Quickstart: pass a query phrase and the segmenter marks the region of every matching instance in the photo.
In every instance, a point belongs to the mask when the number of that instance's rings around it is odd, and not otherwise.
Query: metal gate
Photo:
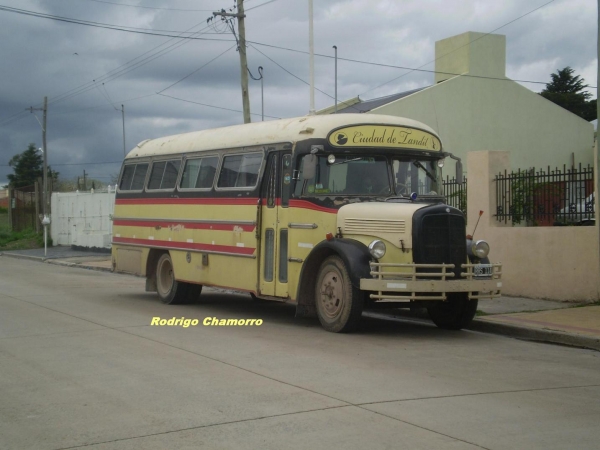
[[[39,218],[40,204],[39,191],[36,184],[19,188],[9,188],[9,220],[12,231],[22,231],[28,229],[32,229],[40,232],[40,222]]]

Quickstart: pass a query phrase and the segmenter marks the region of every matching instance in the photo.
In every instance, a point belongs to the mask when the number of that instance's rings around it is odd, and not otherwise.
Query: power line
[[[524,80],[505,78],[482,76],[475,75],[431,70],[394,65],[367,61],[348,58],[338,57],[338,61],[343,61],[374,66],[398,69],[409,70],[426,73],[439,74],[468,77],[473,78],[479,78],[502,81],[514,81],[523,83],[542,84],[547,84],[547,81],[540,81]],[[248,44],[283,50],[303,54],[308,54],[308,52],[300,50],[252,41],[247,41]],[[315,53],[315,56],[331,59],[334,59],[334,56],[323,54]],[[596,88],[593,86],[587,86],[590,88]]]
[[[130,7],[146,9],[157,10],[169,11],[186,12],[211,12],[214,10],[194,9],[170,8],[145,6],[121,3],[114,2],[102,0],[87,0],[89,1],[120,6]]]
[[[234,42],[230,40],[211,38],[204,38],[192,36],[181,36],[181,33],[186,33],[188,32],[166,31],[169,33],[180,33],[180,35],[176,35],[152,32],[132,29],[128,29],[108,24],[101,24],[77,20],[77,19],[62,18],[24,10],[17,10],[22,14],[51,19],[56,20],[60,20],[81,25],[92,26],[125,32],[175,38],[183,40],[196,40],[211,41]],[[523,83],[540,84],[548,84],[544,81],[520,80],[512,80],[507,78],[489,77],[431,70],[379,63],[338,57],[338,61],[344,61],[362,64],[412,71],[428,73],[435,73],[456,76],[461,75],[467,77],[481,78],[504,81],[514,81]],[[303,54],[308,54],[308,52],[279,46],[251,41],[247,41],[247,43],[267,47]],[[0,11],[16,12],[16,8],[10,8],[0,5]],[[315,56],[332,59],[334,56],[315,53]],[[277,0],[272,0],[251,9],[253,9],[267,4]],[[518,17],[509,23],[511,23],[519,19]],[[495,31],[503,27],[498,27]],[[596,87],[589,86],[591,89]],[[551,0],[550,3],[556,0]],[[200,33],[202,30],[195,33]]]
[[[85,108],[75,109],[76,110],[59,111],[53,112],[53,115],[67,114],[71,114],[71,113],[83,111],[105,107],[106,105],[102,104],[104,105],[98,105]],[[140,99],[150,97],[156,95],[155,93],[150,93],[152,94],[148,94],[128,99],[116,101],[115,104],[131,102]],[[119,109],[116,110],[120,111]]]
[[[158,58],[184,45],[190,41],[181,35],[170,39],[163,43],[143,53],[137,57],[106,73],[97,79],[70,90],[52,99],[52,102],[58,102],[70,97],[84,93],[92,89],[95,81],[111,81],[149,63]],[[208,25],[200,30],[196,31],[195,34],[199,34],[210,27]],[[189,28],[188,31],[198,26],[204,22],[202,22]],[[155,50],[165,47],[160,50]]]
[[[114,2],[103,0],[87,0],[94,2],[108,4],[112,5],[129,7],[146,9],[166,11],[187,12],[212,12],[219,8],[216,7],[212,9],[190,9],[176,8],[154,7],[141,5],[137,5],[122,3]],[[271,0],[261,4],[245,10],[247,11],[258,8],[267,4],[274,2],[278,0]],[[247,0],[245,1],[251,1]]]
[[[28,108],[26,111],[24,110],[11,115],[5,118],[0,120],[0,126],[9,125],[23,119],[28,116],[27,112],[30,110]]]
[[[101,165],[118,164],[122,164],[123,162],[121,159],[120,161],[98,162],[94,162],[72,163],[54,163],[51,165],[52,167],[61,166],[71,166],[92,165]],[[5,164],[0,164],[0,167],[12,167],[12,166]]]
[[[177,35],[170,35],[134,30],[129,30],[108,24],[100,24],[95,22],[83,21],[58,16],[54,16],[40,13],[12,8],[0,5],[0,11],[5,11],[37,17],[44,18],[83,25],[141,34],[149,34],[153,35],[171,37],[169,40],[135,58],[119,67],[108,72],[99,78],[59,95],[58,97],[52,98],[50,103],[55,103],[86,92],[94,88],[96,82],[111,81],[125,74],[142,66],[188,42],[186,39],[214,41],[218,41],[233,42],[230,40],[197,37],[193,34],[200,34],[210,26],[194,32],[193,31],[191,36],[181,36],[181,33],[189,33],[189,31],[205,22],[202,22]],[[133,66],[125,68],[128,65],[159,48],[176,39],[178,39],[178,42],[171,44],[165,48],[135,63]]]
[[[152,61],[176,49],[191,41],[186,39],[181,35],[174,37],[159,45],[145,52],[124,64],[106,73],[98,78],[98,80],[93,80],[78,87],[69,90],[51,99],[51,103],[55,103],[77,95],[83,94],[94,88],[96,81],[111,81]],[[20,112],[6,119],[0,120],[0,125],[4,125],[13,123],[25,117],[25,115],[17,117],[13,120],[10,120],[13,116],[24,113]],[[198,31],[192,32],[195,34],[201,34],[211,26],[206,26]],[[187,29],[184,33],[186,33],[204,23],[205,22],[201,22]],[[160,50],[155,50],[165,47]]]
[[[195,104],[207,107],[223,110],[234,112],[238,112],[239,113],[244,111],[240,110],[239,110],[228,108],[212,105],[207,104],[179,98],[164,94],[158,93],[156,94],[158,95],[185,102],[188,103]],[[264,115],[267,117],[275,119],[281,119],[281,117]],[[251,115],[255,115],[259,116],[262,114],[251,113]]]
[[[266,2],[255,6],[247,9],[245,9],[245,12],[259,8],[266,5],[274,2],[278,0],[271,0]],[[245,1],[249,1],[251,0],[247,0]]]
[[[309,85],[309,83],[294,74],[275,61],[267,55],[252,45],[250,45],[252,48],[264,56],[279,67],[280,68],[290,75],[303,83],[307,85]],[[329,97],[333,99],[335,98],[325,92],[315,87],[315,91],[316,90]],[[351,104],[348,104],[344,102],[338,102],[340,103],[355,109],[359,111],[358,109]]]
[[[185,76],[179,80],[163,89],[157,92],[157,94],[159,94],[167,90],[188,78],[204,68],[205,67],[231,50],[236,47],[237,44],[234,44],[234,45],[223,52],[200,67],[189,74]]]
[[[0,5],[0,11],[10,12],[22,15],[53,20],[63,22],[81,25],[127,32],[141,34],[168,37],[179,37],[165,33],[187,33],[178,31],[142,28],[136,27],[130,27],[121,25],[117,25],[71,18],[67,17],[54,15],[33,11],[21,9]],[[220,39],[202,38],[194,38],[197,40],[218,40]]]
[[[204,28],[195,32],[189,31],[201,24],[197,24],[187,30],[181,32],[176,36],[154,33],[139,32],[143,34],[150,34],[171,37],[170,40],[148,51],[113,70],[108,72],[97,79],[70,90],[52,99],[50,103],[55,103],[80,94],[87,92],[97,86],[97,83],[102,81],[109,82],[150,62],[192,40],[209,40],[229,42],[234,42],[229,40],[202,38],[193,35],[200,34],[209,27]],[[502,78],[445,72],[378,63],[347,58],[337,58],[342,61],[411,71],[396,78],[397,79],[413,71],[428,73],[436,73],[454,76],[459,76],[504,81],[514,81],[523,83],[542,84],[548,84],[546,82],[527,80],[511,80],[507,78]],[[89,26],[103,25],[101,26],[118,31],[135,32],[135,30],[122,28],[112,25],[66,18],[7,7],[0,5],[0,11],[31,13],[27,15],[57,20],[63,19],[69,22]],[[26,117],[26,111],[21,111],[0,120],[0,125],[11,124]],[[304,54],[309,52],[273,45],[248,41],[251,44]],[[478,38],[478,40],[509,24],[555,1],[551,1],[513,20]],[[308,83],[295,75],[253,46],[255,50],[262,54],[283,70],[303,83]],[[145,58],[141,58],[174,40],[177,42]],[[202,67],[172,85],[166,88],[162,92],[187,78],[202,68]],[[275,0],[271,0],[249,9],[255,9],[274,2]],[[317,56],[325,58],[334,58],[330,55],[317,54]],[[317,89],[326,96],[333,98],[329,94]],[[192,34],[186,37],[182,34]],[[132,65],[135,60],[140,60]],[[108,97],[108,101],[113,105]],[[206,105],[202,105],[212,107],[212,105]]]
[[[438,57],[431,61],[422,65],[415,69],[411,69],[407,72],[393,79],[368,90],[359,95],[363,95],[368,92],[372,91],[392,82],[397,80],[425,66],[434,62],[443,57],[475,42],[489,35],[502,28],[511,24],[520,19],[525,17],[530,14],[554,2],[556,0],[550,0],[550,1],[520,16],[483,35],[475,39],[474,40]],[[540,82],[528,82],[531,83],[542,83]],[[515,81],[520,81],[518,80],[512,80]]]

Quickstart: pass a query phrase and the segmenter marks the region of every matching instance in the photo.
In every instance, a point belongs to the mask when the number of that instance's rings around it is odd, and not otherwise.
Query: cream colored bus
[[[441,191],[440,169],[447,156],[436,133],[422,123],[397,117],[359,114],[343,114],[286,119],[213,129],[143,141],[126,156],[120,175],[113,221],[112,261],[114,270],[146,276],[146,291],[156,291],[161,301],[172,305],[196,299],[204,285],[248,292],[257,298],[294,303],[299,316],[317,316],[326,331],[347,332],[357,328],[364,308],[424,306],[438,327],[457,329],[466,326],[474,316],[478,298],[500,295],[500,265],[488,263],[488,243],[467,241],[464,213],[445,204]]]

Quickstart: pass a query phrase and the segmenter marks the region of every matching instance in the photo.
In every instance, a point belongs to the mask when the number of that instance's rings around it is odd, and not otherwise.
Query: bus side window
[[[146,176],[148,170],[149,164],[145,163],[143,164],[137,164],[136,167],[131,186],[131,190],[142,190],[145,182]]]
[[[198,188],[211,188],[213,184],[219,159],[220,158],[216,157],[211,157],[203,158],[203,160],[195,187]]]
[[[124,167],[119,186],[119,190],[130,190],[136,166],[135,164],[129,164]]]
[[[213,184],[219,157],[215,156],[201,158],[188,159],[185,165],[181,181],[179,187],[183,189],[210,189]]]
[[[258,180],[258,176],[263,160],[263,153],[249,153],[249,154],[225,156],[217,186],[220,188],[252,188],[256,186]]]
[[[175,160],[159,161],[153,163],[148,186],[148,190],[161,190],[172,189],[175,187],[181,162],[179,159]]]
[[[142,190],[146,176],[148,168],[148,163],[140,163],[138,164],[131,164],[125,165],[119,186],[120,191],[138,190]]]

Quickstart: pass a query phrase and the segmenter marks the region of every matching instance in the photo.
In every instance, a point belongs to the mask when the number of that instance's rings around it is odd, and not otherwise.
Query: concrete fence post
[[[9,230],[12,231],[14,230],[13,225],[13,199],[14,191],[9,185],[8,190],[8,222]]]
[[[512,226],[511,220],[506,223],[498,221],[495,216],[497,209],[495,177],[498,173],[504,173],[505,170],[510,172],[510,153],[506,151],[474,151],[467,154],[468,181],[467,186],[467,233],[472,233],[479,216],[480,211],[484,212],[479,222],[477,234],[481,231],[490,227],[495,227]]]

